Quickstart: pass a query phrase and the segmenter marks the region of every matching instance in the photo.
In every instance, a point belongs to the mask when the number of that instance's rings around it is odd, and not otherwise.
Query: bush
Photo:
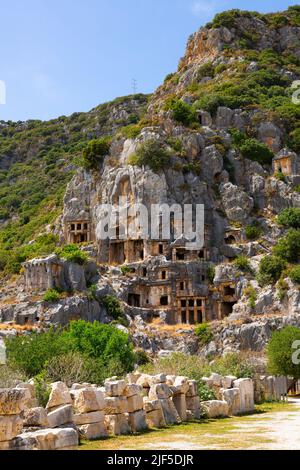
[[[44,293],[43,300],[46,302],[56,302],[60,299],[60,295],[58,291],[54,289],[48,289],[45,294]]]
[[[106,309],[108,315],[114,319],[114,320],[118,320],[118,319],[123,317],[124,313],[119,300],[115,297],[110,295],[107,295],[104,299],[104,305]]]
[[[204,381],[200,380],[198,383],[198,394],[201,402],[202,401],[216,400],[217,398],[214,391],[210,388],[208,387]]]
[[[139,366],[145,365],[149,363],[150,361],[149,357],[146,352],[142,349],[139,349],[135,351],[135,363]]]
[[[151,139],[138,146],[136,153],[129,158],[128,161],[129,164],[139,166],[147,166],[157,173],[166,168],[167,168],[170,163],[170,156],[169,152],[165,150],[160,142],[154,139]]]
[[[274,254],[279,257],[289,262],[298,262],[300,258],[300,230],[296,229],[290,229],[285,237],[281,238],[275,246],[273,250]]]
[[[238,378],[249,378],[253,377],[254,373],[254,369],[248,357],[244,354],[235,353],[227,354],[223,357],[218,358],[213,361],[212,367],[212,371],[224,376],[228,375],[232,375]]]
[[[254,240],[258,239],[261,235],[262,231],[259,225],[255,224],[251,224],[251,225],[246,226],[245,231],[246,238],[249,240]]]
[[[249,260],[246,256],[240,255],[234,261],[234,263],[235,267],[242,271],[246,271],[251,272],[251,267],[249,261]]]
[[[48,402],[50,395],[50,387],[46,379],[46,375],[45,370],[34,377],[34,379],[35,395],[39,406],[45,408]]]
[[[94,140],[90,141],[84,150],[82,155],[83,159],[83,167],[88,170],[97,169],[100,163],[102,163],[104,158],[109,152],[111,141],[111,137],[104,137],[98,140]]]
[[[285,227],[293,228],[297,229],[300,228],[300,208],[289,208],[284,210],[279,214],[277,218],[277,222],[281,225]]]
[[[207,271],[208,281],[209,279],[210,283],[213,283],[215,276],[215,271],[216,269],[214,265],[209,265]]]
[[[167,101],[166,106],[166,110],[171,110],[173,114],[173,117],[176,121],[181,123],[186,126],[190,126],[193,123],[198,121],[196,112],[192,106],[176,98],[172,98],[168,100]]]
[[[80,249],[77,245],[73,244],[70,244],[56,250],[56,254],[60,257],[64,259],[69,262],[75,263],[80,265],[84,265],[88,260],[88,255]]]
[[[255,289],[250,283],[244,290],[243,294],[247,296],[249,300],[249,305],[251,309],[254,309],[257,298],[257,294]]]
[[[272,284],[278,281],[282,273],[286,266],[285,261],[281,258],[277,256],[266,256],[260,261],[259,270],[257,278],[260,285]]]
[[[209,344],[213,339],[213,333],[210,326],[206,323],[202,323],[202,324],[197,325],[195,329],[195,334],[198,338],[200,345],[203,346]]]
[[[264,144],[256,140],[257,139],[246,139],[244,143],[240,147],[241,154],[246,158],[256,161],[262,164],[271,164],[272,160],[274,156],[273,152]]]
[[[7,365],[0,365],[0,389],[3,388],[13,388],[16,384],[18,382],[26,381],[27,379],[26,375],[22,372],[12,368]]]
[[[288,376],[296,379],[300,379],[300,364],[294,364],[293,355],[298,349],[292,347],[295,341],[300,341],[300,329],[292,326],[287,326],[281,330],[273,332],[267,348],[268,368],[269,373],[278,376]],[[298,354],[296,358],[298,360]]]
[[[289,276],[293,283],[300,284],[300,266],[296,266],[289,272]]]

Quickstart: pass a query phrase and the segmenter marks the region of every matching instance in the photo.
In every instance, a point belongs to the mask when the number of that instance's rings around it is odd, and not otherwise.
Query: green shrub
[[[103,162],[104,157],[109,153],[111,142],[111,137],[103,137],[103,138],[96,140],[90,141],[84,150],[82,155],[83,159],[83,167],[88,170],[97,169],[99,165]]]
[[[143,166],[147,166],[157,173],[166,168],[167,168],[170,163],[170,153],[163,148],[161,143],[154,139],[150,139],[144,143],[139,145],[136,151],[136,153],[129,158],[128,163],[132,165]]]
[[[255,307],[256,302],[257,298],[257,293],[254,287],[250,284],[244,289],[243,294],[247,296],[249,300],[249,305],[251,309],[254,309]]]
[[[274,175],[275,178],[280,181],[285,182],[286,182],[286,178],[284,174],[280,171],[277,171]]]
[[[204,381],[200,380],[199,379],[198,386],[198,393],[200,400],[200,401],[204,401],[215,400],[217,399],[215,392],[210,388],[208,387]]]
[[[135,362],[138,366],[142,366],[148,364],[150,361],[149,357],[146,352],[142,349],[139,349],[135,351]]]
[[[213,283],[215,275],[215,269],[216,269],[214,265],[209,265],[207,271],[208,281],[209,279],[210,283]]]
[[[60,297],[60,293],[57,290],[53,289],[48,289],[45,294],[44,293],[43,300],[46,302],[55,302],[59,301]]]
[[[300,258],[300,229],[290,229],[286,235],[278,241],[273,250],[274,254],[282,259],[292,263],[294,262],[298,262]]]
[[[258,239],[261,235],[262,231],[259,225],[257,224],[252,224],[247,226],[246,225],[245,232],[246,238],[249,240],[254,240]]]
[[[70,245],[65,245],[65,246],[56,250],[56,254],[60,257],[64,259],[69,262],[74,263],[81,265],[84,265],[88,260],[88,255],[80,249],[77,245],[73,244],[68,244]]]
[[[293,228],[297,229],[300,228],[300,208],[287,208],[289,209],[285,209],[278,215],[277,219],[277,222],[281,225],[285,227]]]
[[[50,329],[50,331],[43,333],[34,332],[27,336],[19,336],[7,338],[6,342],[6,346],[8,365],[13,368],[17,369],[29,377],[35,376],[42,372],[47,361],[54,357],[56,357],[67,352],[69,348],[69,342],[61,337],[61,332]]]
[[[296,266],[289,272],[289,276],[293,283],[300,284],[300,266]]]
[[[273,152],[264,144],[256,140],[257,139],[246,139],[244,143],[240,147],[241,154],[246,158],[256,161],[262,164],[270,164],[274,156]]]
[[[254,16],[260,18],[264,16],[260,14],[261,13],[250,11],[246,11],[237,9],[234,9],[226,11],[216,14],[211,24],[213,28],[218,28],[223,27],[230,28],[228,29],[235,27],[238,23],[238,19],[242,17],[249,17]]]
[[[258,281],[261,285],[272,284],[278,281],[282,273],[286,266],[285,261],[281,257],[277,256],[265,256],[260,262],[258,276],[257,275]]]
[[[195,334],[197,337],[201,346],[203,346],[209,344],[213,339],[213,333],[209,324],[205,323],[204,323],[197,325],[195,329]]]
[[[244,271],[251,272],[251,268],[249,260],[246,256],[240,255],[234,261],[234,263],[235,267],[242,271]]]
[[[134,139],[141,133],[142,127],[140,124],[131,124],[133,125],[129,125],[122,128],[120,132],[122,136],[126,137],[128,139]]]
[[[20,371],[10,367],[7,365],[0,365],[0,389],[7,388],[13,388],[17,382],[22,382],[27,380],[28,378],[24,373]]]
[[[269,373],[278,376],[288,376],[296,379],[300,379],[300,365],[295,363],[300,361],[294,361],[294,352],[297,356],[296,359],[299,359],[299,354],[295,353],[299,347],[293,348],[294,341],[300,341],[300,329],[292,326],[287,326],[281,330],[273,332],[267,348],[268,369]]]
[[[173,117],[176,121],[181,123],[186,126],[190,126],[193,122],[198,122],[197,114],[194,108],[190,105],[176,98],[172,98],[167,100],[165,110],[171,110],[173,114]]]

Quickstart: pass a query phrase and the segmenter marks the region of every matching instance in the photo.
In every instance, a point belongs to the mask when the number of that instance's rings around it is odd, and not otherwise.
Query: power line
[[[133,94],[136,95],[137,91],[137,81],[134,77],[132,80],[132,84]]]

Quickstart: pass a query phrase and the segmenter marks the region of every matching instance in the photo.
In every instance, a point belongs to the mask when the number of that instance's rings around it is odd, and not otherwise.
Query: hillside
[[[88,141],[106,135],[111,136],[124,127],[140,120],[145,111],[148,97],[143,95],[135,95],[116,99],[112,102],[101,105],[86,113],[75,113],[69,117],[64,116],[45,122],[34,120],[23,122],[0,122],[0,196],[1,200],[0,217],[0,271],[5,274],[18,273],[20,269],[20,263],[30,256],[46,254],[52,251],[57,239],[54,235],[44,238],[38,245],[29,249],[23,246],[35,238],[48,225],[53,223],[62,210],[62,203],[66,186],[76,170],[77,162]]]

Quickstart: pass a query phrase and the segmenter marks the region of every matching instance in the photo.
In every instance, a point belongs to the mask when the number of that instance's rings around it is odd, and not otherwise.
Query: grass
[[[256,416],[258,421],[271,419],[270,413],[296,411],[292,403],[265,403],[256,406],[255,414],[244,416],[233,417],[222,419],[214,419],[190,422],[175,426],[170,426],[163,429],[152,429],[146,432],[134,435],[113,437],[91,442],[83,441],[78,450],[144,450],[148,449],[163,450],[167,449],[172,450],[218,449],[223,450],[230,449],[235,450],[239,449],[262,448],[264,444],[272,443],[273,441],[265,436],[263,430],[255,428]]]

